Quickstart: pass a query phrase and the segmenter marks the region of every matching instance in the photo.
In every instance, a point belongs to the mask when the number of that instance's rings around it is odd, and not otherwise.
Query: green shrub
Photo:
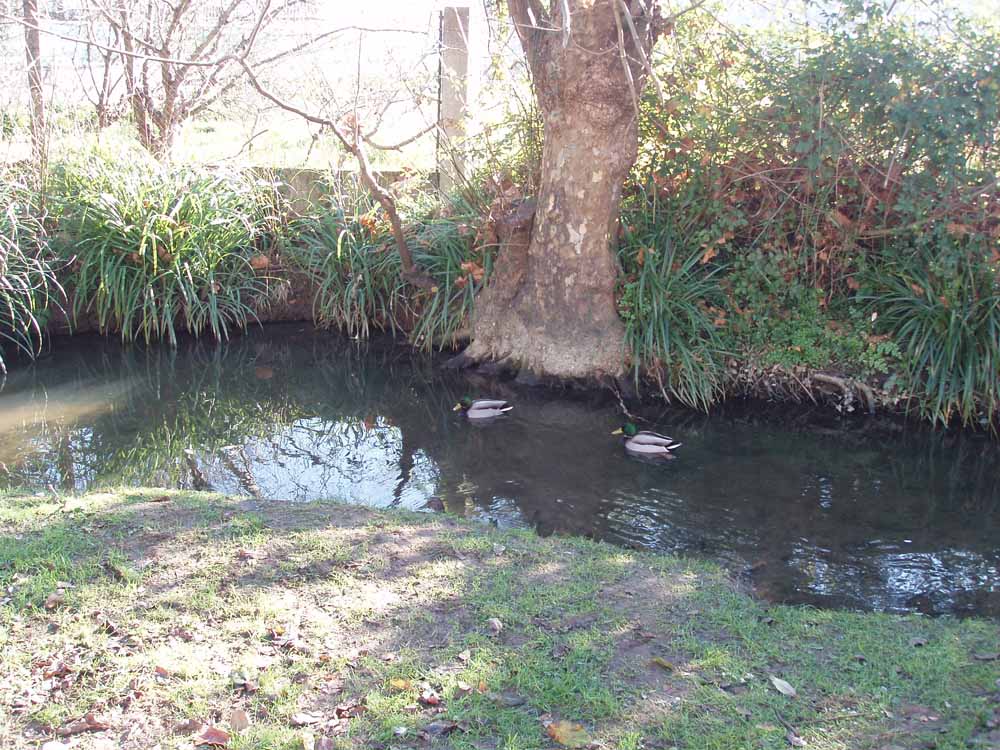
[[[61,290],[55,278],[42,223],[38,217],[37,196],[18,175],[10,171],[0,171],[0,372],[5,372],[3,349],[5,343],[30,354],[36,354],[42,339],[43,325],[50,305],[57,303]]]
[[[124,339],[165,339],[174,344],[181,329],[197,334],[207,331],[218,340],[226,338],[232,328],[244,329],[268,301],[268,277],[258,274],[250,263],[270,240],[265,230],[275,223],[268,209],[270,197],[254,179],[228,171],[187,168],[172,169],[131,153],[113,161],[95,154],[76,164],[64,165],[58,175],[57,191],[61,225],[67,240],[62,250],[71,262],[72,308],[76,318],[91,311],[103,331],[118,330]]]
[[[719,333],[724,347],[740,361],[763,366],[831,368],[862,376],[899,374],[919,401],[921,413],[940,422],[956,415],[968,423],[975,414],[994,415],[997,395],[995,289],[988,272],[943,259],[983,257],[984,248],[995,248],[1000,224],[996,184],[1000,155],[995,132],[1000,116],[1000,61],[996,31],[955,18],[962,34],[937,36],[904,13],[885,14],[877,3],[851,2],[802,32],[787,29],[740,39],[718,25],[711,11],[693,11],[679,25],[657,72],[666,96],[659,99],[650,87],[643,102],[639,157],[626,193],[646,196],[639,207],[626,206],[624,222],[627,226],[654,201],[656,221],[706,263],[725,267],[715,276],[725,295]],[[657,317],[641,314],[645,332],[627,318],[635,353],[646,359]],[[866,300],[858,298],[862,278],[866,280]]]

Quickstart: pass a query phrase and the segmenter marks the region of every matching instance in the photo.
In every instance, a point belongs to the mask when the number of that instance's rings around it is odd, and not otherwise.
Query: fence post
[[[456,176],[463,172],[464,164],[459,153],[465,132],[464,121],[468,87],[468,57],[469,7],[444,7],[441,14],[440,29],[439,95],[437,153],[438,185],[441,190],[447,192],[454,187]]]

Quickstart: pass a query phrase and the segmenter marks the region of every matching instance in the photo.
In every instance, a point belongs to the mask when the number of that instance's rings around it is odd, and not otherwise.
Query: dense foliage
[[[329,210],[296,223],[296,239],[288,248],[289,261],[311,275],[317,290],[314,305],[314,318],[320,324],[341,329],[350,335],[366,338],[375,330],[408,333],[413,342],[425,348],[450,345],[467,330],[476,291],[480,288],[489,266],[489,247],[474,241],[479,215],[462,200],[453,206],[447,217],[438,216],[439,209],[419,201],[404,208],[410,217],[405,233],[416,263],[434,279],[435,287],[419,292],[407,286],[401,276],[400,263],[387,222],[369,196],[344,188],[336,190]]]
[[[698,329],[676,327],[670,341],[647,334],[634,340],[637,366],[656,360],[680,364],[677,352],[693,346],[731,353],[744,367],[835,369],[885,381],[932,419],[995,420],[1000,357],[998,292],[1000,205],[996,196],[1000,76],[997,38],[961,25],[954,38],[934,37],[918,26],[886,19],[876,8],[849,8],[803,38],[742,39],[720,29],[708,14],[678,29],[660,69],[665,98],[649,95],[644,103],[643,142],[626,210],[626,227],[654,220],[662,226],[651,234],[670,237],[674,265],[661,265],[661,287],[686,276],[688,291],[665,295],[649,286],[644,259],[662,246],[631,243],[623,300],[625,320],[642,319],[655,298],[681,316],[701,299],[704,315],[685,314]],[[725,369],[724,357],[705,355],[687,378],[699,404],[713,399]],[[711,279],[713,292],[694,291]]]

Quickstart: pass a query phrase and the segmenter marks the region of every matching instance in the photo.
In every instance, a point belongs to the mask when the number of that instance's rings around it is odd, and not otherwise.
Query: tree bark
[[[509,0],[510,11],[529,62],[544,126],[541,180],[535,215],[526,252],[515,243],[503,243],[492,278],[478,300],[468,358],[501,360],[540,377],[593,380],[621,375],[625,361],[624,327],[616,310],[615,289],[618,273],[615,251],[622,185],[637,155],[638,131],[635,92],[640,91],[645,75],[632,37],[623,35],[620,13],[630,12],[646,46],[651,48],[656,24],[617,0],[570,0],[547,11],[539,0]],[[561,9],[568,7],[572,21],[568,43]]]
[[[41,175],[45,166],[47,151],[46,120],[40,53],[40,33],[38,29],[38,0],[23,0],[23,13],[28,83],[31,103],[31,121],[32,155]]]

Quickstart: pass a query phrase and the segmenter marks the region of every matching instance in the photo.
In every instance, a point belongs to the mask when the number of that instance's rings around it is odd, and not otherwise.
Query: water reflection
[[[387,344],[358,345],[296,326],[279,326],[218,346],[192,342],[178,349],[123,350],[112,342],[89,339],[59,342],[53,357],[13,369],[0,395],[0,479],[4,484],[77,489],[125,483],[188,486],[204,481],[218,491],[302,501],[328,496],[358,503],[414,508],[437,507],[510,525],[529,525],[544,533],[584,534],[626,545],[715,557],[751,574],[755,589],[771,599],[876,609],[1000,613],[1000,551],[997,547],[1000,488],[995,445],[972,436],[936,435],[919,428],[890,437],[835,425],[819,430],[810,414],[776,421],[738,412],[707,417],[682,411],[664,415],[659,423],[686,443],[680,459],[662,467],[628,460],[609,431],[621,421],[612,403],[600,397],[564,397],[444,374],[435,362]],[[510,418],[484,427],[469,424],[449,409],[465,392],[516,399],[517,408]]]

